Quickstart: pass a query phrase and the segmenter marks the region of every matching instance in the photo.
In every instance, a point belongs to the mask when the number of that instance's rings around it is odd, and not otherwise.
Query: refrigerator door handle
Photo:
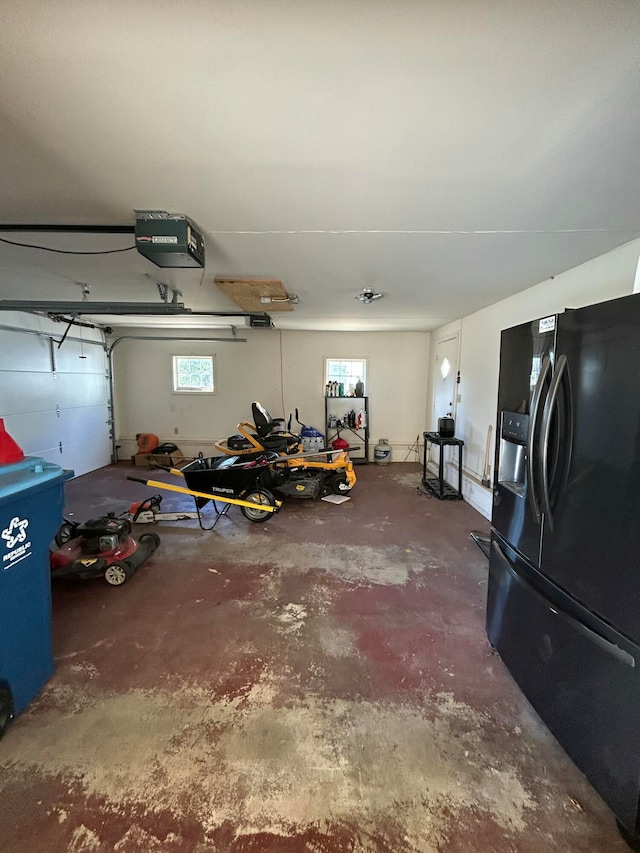
[[[537,421],[544,384],[551,367],[551,358],[547,355],[543,359],[540,372],[531,401],[529,432],[527,440],[527,454],[528,494],[531,509],[535,518],[539,519],[540,511],[535,483],[535,438]]]
[[[543,600],[550,611],[556,616],[620,662],[631,668],[635,668],[636,662],[632,655],[594,630],[590,628],[571,615],[550,599],[540,588],[523,577],[512,564],[497,541],[493,539],[492,546],[502,563],[516,581],[529,587]]]
[[[553,412],[555,408],[560,387],[566,372],[566,381],[568,381],[567,360],[565,355],[560,355],[557,361],[556,369],[554,373],[544,406],[540,446],[542,489],[542,508],[546,518],[546,523],[552,533],[554,525],[551,504],[548,464],[549,460],[549,442],[552,418]],[[568,458],[565,464],[565,477],[568,472],[568,463],[571,455],[572,445],[573,426],[571,408],[569,403],[569,421],[567,425],[568,439],[567,452]],[[570,401],[571,396],[569,391],[568,397]]]

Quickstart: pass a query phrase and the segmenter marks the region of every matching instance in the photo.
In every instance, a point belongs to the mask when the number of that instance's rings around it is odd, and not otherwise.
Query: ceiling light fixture
[[[368,304],[383,297],[384,294],[380,293],[374,293],[370,287],[365,287],[361,293],[354,298],[366,304]]]

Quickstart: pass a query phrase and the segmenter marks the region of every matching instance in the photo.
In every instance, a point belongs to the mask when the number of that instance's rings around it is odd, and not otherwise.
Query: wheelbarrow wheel
[[[261,509],[260,506],[275,506],[275,500],[273,495],[267,489],[254,489],[247,493],[243,498],[245,501],[255,503],[256,507],[241,506],[241,510],[244,516],[249,520],[257,523],[266,521],[273,514],[270,510]]]

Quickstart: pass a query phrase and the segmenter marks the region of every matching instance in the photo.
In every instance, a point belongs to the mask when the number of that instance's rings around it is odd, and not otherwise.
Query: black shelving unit
[[[462,448],[465,441],[454,437],[445,437],[433,432],[424,432],[423,483],[435,497],[441,500],[462,500]],[[444,476],[444,456],[443,449],[446,445],[457,447],[458,453],[458,486],[457,490],[446,482]],[[439,454],[438,477],[428,476],[427,463],[428,447],[431,443],[439,447]]]
[[[368,397],[325,397],[325,410],[326,444],[328,448],[339,433],[349,444],[349,456],[354,464],[367,464],[369,459],[369,414]],[[365,416],[365,426],[360,429],[346,426],[338,427],[329,427],[329,418],[331,414],[344,423],[346,413],[353,409],[357,413],[362,410]]]

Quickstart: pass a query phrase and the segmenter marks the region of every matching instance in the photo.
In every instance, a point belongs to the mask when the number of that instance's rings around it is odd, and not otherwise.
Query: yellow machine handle
[[[127,477],[127,479],[135,482],[139,482],[151,487],[158,489],[167,490],[196,497],[200,497],[206,499],[255,509],[257,505],[253,502],[191,490],[175,485],[153,480],[146,480],[139,478],[131,477]],[[260,509],[269,512],[275,512],[279,510],[282,505],[282,501],[276,500],[276,506],[259,504]],[[172,470],[172,473],[183,474],[177,470]]]

